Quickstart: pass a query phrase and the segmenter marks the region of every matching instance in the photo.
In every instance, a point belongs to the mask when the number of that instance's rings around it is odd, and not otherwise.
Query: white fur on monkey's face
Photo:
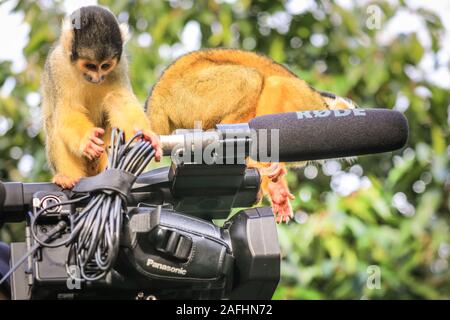
[[[100,62],[94,60],[88,59],[83,59],[81,58],[76,61],[75,65],[78,69],[83,75],[84,79],[89,82],[95,84],[101,84],[105,80],[109,73],[113,71],[117,64],[118,63],[117,58],[113,58]]]

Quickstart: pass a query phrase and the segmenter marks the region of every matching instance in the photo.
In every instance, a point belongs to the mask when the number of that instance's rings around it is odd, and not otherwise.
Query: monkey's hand
[[[142,133],[144,139],[152,144],[152,147],[156,150],[155,155],[155,161],[159,162],[163,153],[160,141],[158,135],[154,134],[152,131],[148,130],[143,130],[135,129],[135,133]]]
[[[89,160],[93,160],[98,158],[102,155],[104,151],[104,146],[103,148],[104,142],[100,138],[105,132],[103,128],[95,127],[86,133],[86,134],[81,144],[81,149],[82,155],[89,159]]]
[[[277,179],[277,181],[270,181],[268,184],[268,190],[272,205],[273,211],[276,217],[276,223],[284,222],[288,222],[293,216],[293,211],[289,200],[293,200],[295,198],[293,194],[291,194],[288,188],[284,179]]]

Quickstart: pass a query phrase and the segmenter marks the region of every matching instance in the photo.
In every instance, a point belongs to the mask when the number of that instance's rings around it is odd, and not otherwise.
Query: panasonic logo
[[[352,115],[357,116],[366,116],[366,111],[363,109],[346,109],[342,110],[322,110],[308,111],[296,112],[297,118],[300,119],[304,119],[321,118],[333,116],[336,117],[344,117]]]
[[[164,271],[181,275],[186,275],[187,271],[183,268],[179,268],[156,262],[152,259],[147,259],[147,261],[146,265],[156,269]]]

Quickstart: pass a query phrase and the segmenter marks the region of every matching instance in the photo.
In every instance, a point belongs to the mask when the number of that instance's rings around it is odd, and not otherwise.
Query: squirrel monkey
[[[59,40],[48,55],[42,80],[42,106],[47,156],[54,175],[53,182],[64,188],[72,188],[81,177],[94,175],[104,170],[107,165],[106,149],[109,141],[112,127],[117,127],[123,130],[126,137],[130,138],[141,129],[157,150],[156,157],[157,162],[161,155],[157,137],[150,131],[150,124],[141,105],[133,93],[128,76],[127,62],[122,50],[127,37],[127,25],[119,25],[114,15],[106,9],[99,6],[86,6],[75,11],[63,21],[61,34]]]
[[[227,49],[209,49],[189,53],[181,57],[166,69],[150,93],[145,106],[152,125],[152,130],[158,134],[169,134],[177,128],[194,128],[194,121],[201,121],[203,129],[210,129],[219,123],[238,123],[247,122],[257,116],[275,113],[325,109],[343,109],[353,107],[353,102],[329,93],[317,91],[286,68],[267,57],[250,52]],[[293,215],[289,200],[295,199],[288,188],[285,178],[286,167],[282,164],[259,163],[249,160],[248,165],[259,168],[262,178],[262,190],[270,196],[273,210],[277,217],[277,222],[287,222]]]

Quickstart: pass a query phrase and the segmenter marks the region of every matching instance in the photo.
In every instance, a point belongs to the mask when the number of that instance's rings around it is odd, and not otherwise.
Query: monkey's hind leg
[[[264,87],[260,95],[256,111],[256,116],[285,112],[294,112],[304,110],[314,110],[327,109],[328,107],[322,96],[301,79],[292,77],[270,76],[265,80]]]
[[[53,152],[51,152],[50,160],[55,172],[54,176],[52,180],[54,183],[60,186],[65,189],[71,189],[78,182],[80,178],[86,176],[86,160],[76,156],[68,150],[61,140],[55,143]]]
[[[172,133],[174,129],[172,127],[170,123],[170,119],[169,117],[165,112],[162,107],[151,107],[148,112],[151,126],[151,128],[156,134],[163,135],[168,135]]]
[[[292,112],[302,110],[327,109],[326,103],[319,93],[313,89],[305,82],[299,78],[280,76],[271,76],[265,79],[264,86],[261,92],[256,109],[256,116],[286,112]],[[272,203],[272,207],[277,218],[277,222],[287,222],[293,215],[292,208],[289,201],[294,199],[294,196],[290,193],[285,176],[286,172],[285,164],[281,163],[275,166],[276,172],[262,175],[262,189],[269,194]],[[259,168],[261,173],[267,172],[271,165],[270,163],[252,163],[251,161],[249,165]]]

